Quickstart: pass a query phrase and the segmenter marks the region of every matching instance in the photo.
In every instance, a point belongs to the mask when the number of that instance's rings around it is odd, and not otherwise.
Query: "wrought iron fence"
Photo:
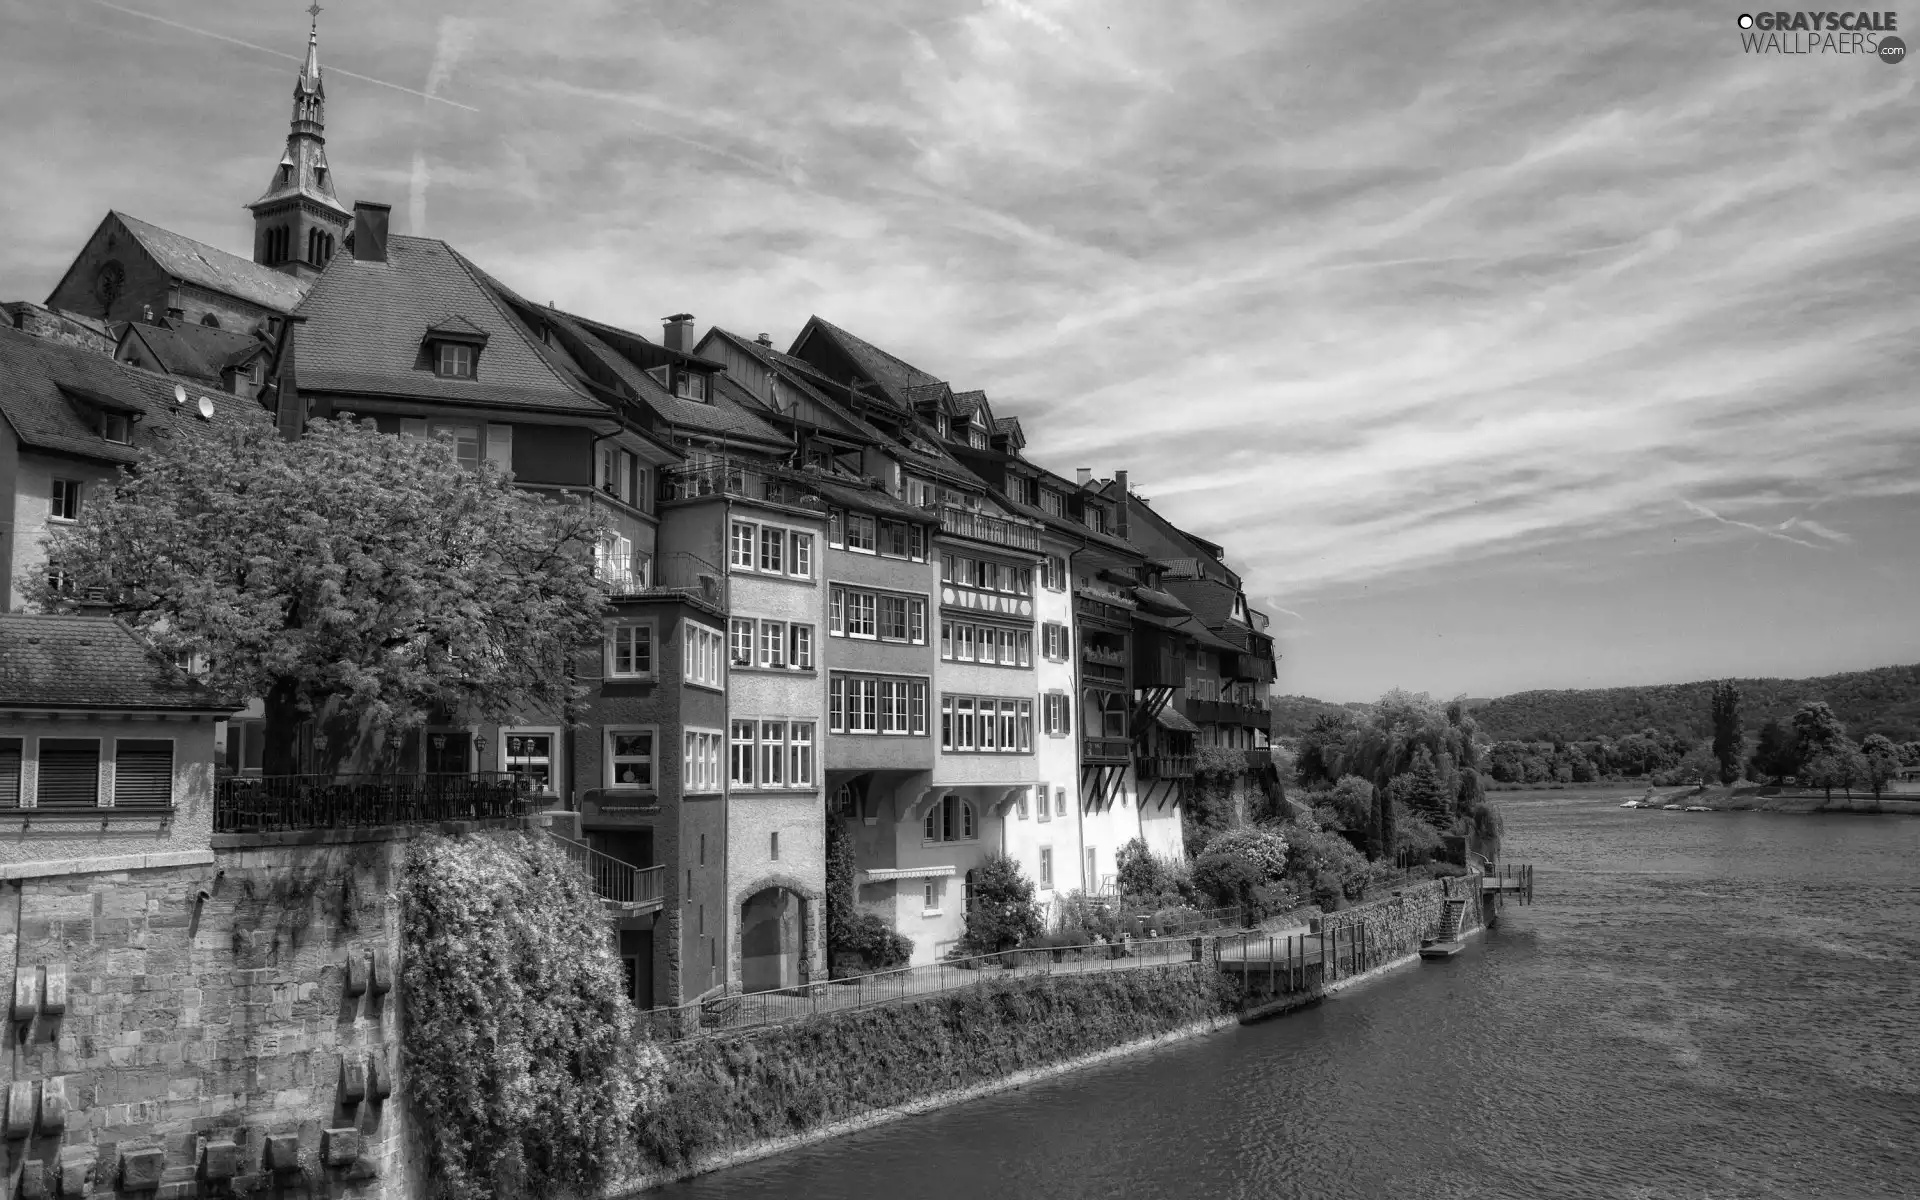
[[[662,500],[674,501],[719,495],[730,495],[805,508],[824,508],[818,495],[802,480],[777,467],[731,459],[717,459],[686,466],[662,473]]]
[[[530,779],[504,771],[457,774],[374,774],[231,777],[216,781],[214,832],[256,832],[378,826],[521,817],[533,811]]]
[[[728,601],[727,577],[725,571],[697,555],[677,552],[657,556],[642,565],[641,569],[622,571],[616,566],[602,569],[601,577],[613,599],[628,599],[672,593],[692,596],[725,609]]]

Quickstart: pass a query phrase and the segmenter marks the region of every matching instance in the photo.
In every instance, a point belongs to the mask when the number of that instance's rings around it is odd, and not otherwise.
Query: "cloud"
[[[1774,527],[1768,527],[1724,517],[1705,506],[1682,499],[1681,504],[1690,511],[1711,520],[1811,549],[1823,549],[1818,544],[1795,538],[1782,531],[1796,525],[1796,521],[1790,520]]]
[[[437,41],[423,94],[423,100],[438,99],[438,93],[450,82],[461,59],[473,43],[478,27],[474,21],[449,16],[440,19]],[[409,231],[417,237],[427,234],[427,191],[432,178],[432,172],[423,145],[414,151],[409,182]]]

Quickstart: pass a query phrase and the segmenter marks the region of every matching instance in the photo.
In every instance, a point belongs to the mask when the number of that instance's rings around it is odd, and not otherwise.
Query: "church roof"
[[[207,427],[194,402],[203,395],[214,404],[214,420],[235,419],[242,411],[260,411],[257,403],[217,389],[191,388],[187,406],[176,404],[174,379],[118,362],[94,350],[41,339],[0,327],[0,415],[13,430],[23,446],[112,463],[131,463],[137,458],[135,447],[106,441],[84,418],[73,397],[96,398],[100,406],[143,414],[133,433],[139,443],[157,431],[181,428],[191,431]]]
[[[294,336],[297,385],[303,390],[386,396],[592,414],[609,410],[538,350],[533,335],[482,281],[479,272],[442,240],[395,235],[388,240],[386,262],[364,262],[347,253],[337,255],[315,281],[298,312],[307,319]],[[421,356],[428,329],[451,317],[461,319],[488,338],[475,379],[447,379],[435,375]]]
[[[281,313],[289,313],[300,304],[308,285],[292,276],[116,211],[111,214],[166,273],[174,278]]]

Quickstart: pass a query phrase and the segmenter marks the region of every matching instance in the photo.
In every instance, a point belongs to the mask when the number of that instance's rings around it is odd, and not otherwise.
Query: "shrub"
[[[993,854],[973,870],[963,932],[957,948],[961,954],[985,954],[1012,949],[1041,934],[1043,924],[1039,908],[1034,898],[1034,888],[1016,861],[1004,855]]]
[[[1330,909],[1340,898],[1358,900],[1375,875],[1365,856],[1339,833],[1301,821],[1293,821],[1281,828],[1288,845],[1288,882],[1302,898]]]
[[[906,965],[910,961],[913,944],[910,939],[894,930],[885,919],[872,911],[856,910],[852,917],[837,929],[838,937],[832,946],[835,951],[858,956],[869,971],[882,971]]]
[[[1328,795],[1327,803],[1337,815],[1337,826],[1354,830],[1363,830],[1371,827],[1374,819],[1374,805],[1373,786],[1366,780],[1356,775],[1347,775],[1342,777]]]
[[[419,1115],[435,1196],[453,1200],[596,1193],[612,1174],[636,1125],[658,1108],[665,1063],[657,1047],[636,1037],[634,1013],[599,913],[601,905],[585,874],[546,838],[510,835],[454,838],[427,836],[409,843],[399,883],[408,1095]]]
[[[1428,822],[1424,814],[1416,813],[1402,805],[1396,808],[1395,819],[1396,842],[1394,849],[1395,855],[1408,855],[1417,861],[1428,859],[1443,848],[1442,836]]]
[[[1228,854],[1247,860],[1257,869],[1260,883],[1275,882],[1285,877],[1287,866],[1287,841],[1280,832],[1269,827],[1250,825],[1241,825],[1223,831],[1209,838],[1203,854]]]
[[[1084,945],[1093,943],[1098,938],[1111,942],[1118,940],[1121,932],[1121,922],[1117,909],[1110,904],[1086,895],[1083,891],[1074,890],[1057,900],[1054,927],[1059,934],[1073,939],[1068,944]]]
[[[1153,855],[1142,839],[1135,838],[1122,847],[1116,857],[1116,880],[1119,893],[1131,904],[1190,903],[1196,896],[1188,865],[1183,860]]]

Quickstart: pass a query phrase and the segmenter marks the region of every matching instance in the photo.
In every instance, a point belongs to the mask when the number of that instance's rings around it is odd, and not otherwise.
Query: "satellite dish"
[[[187,394],[184,385],[176,384],[173,390],[174,399],[176,404],[184,406],[187,401]]]
[[[213,402],[208,398],[203,396],[198,399],[197,408],[202,419],[210,420],[214,412]]]

